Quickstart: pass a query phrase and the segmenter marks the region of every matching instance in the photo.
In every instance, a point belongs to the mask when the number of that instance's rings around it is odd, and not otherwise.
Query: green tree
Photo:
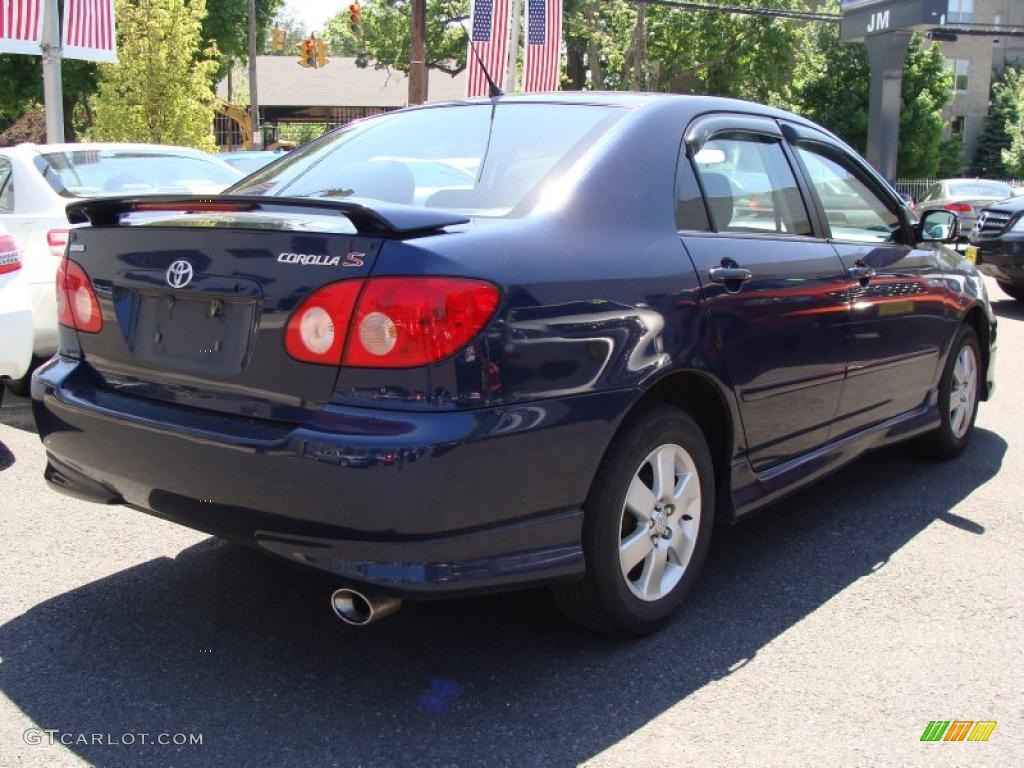
[[[1009,149],[1011,145],[1010,128],[1021,118],[1021,95],[1024,90],[1024,75],[1019,64],[1006,67],[1001,75],[993,84],[991,98],[975,158],[974,164],[979,174],[990,177],[1003,177],[1009,174],[1003,159],[1003,151]]]
[[[372,65],[379,69],[395,69],[407,73],[409,69],[410,49],[410,0],[365,0],[361,3],[365,34],[361,40],[356,39],[351,32],[347,7],[329,21],[323,33],[332,54],[338,56],[357,56],[357,64],[364,66]],[[427,0],[426,61],[428,67],[453,75],[462,71],[466,66],[467,43],[465,22],[469,19],[469,0]]]
[[[1010,146],[1002,151],[1002,160],[1008,174],[1018,178],[1024,178],[1024,108],[1020,108],[1017,120],[1012,122],[1008,125],[1007,132],[1010,139]],[[1024,83],[1020,83],[1017,89],[1017,100],[1019,106],[1024,104]]]
[[[794,53],[798,48],[800,25],[796,22],[777,18],[709,12],[689,12],[662,6],[649,6],[648,11],[648,56],[655,66],[656,89],[676,92],[693,92],[755,100],[763,103],[782,104],[793,74]],[[731,5],[806,10],[804,0],[734,0]]]
[[[218,66],[211,75],[214,81],[223,78],[235,61],[248,61],[248,0],[205,0],[206,12],[202,20],[202,50],[216,45]],[[270,48],[267,43],[269,30],[275,17],[283,5],[283,0],[256,0],[257,39],[261,42],[261,53]]]
[[[94,138],[111,141],[133,141],[185,145],[211,150],[215,147],[212,131],[214,95],[210,84],[217,66],[216,49],[202,47],[201,26],[206,10],[204,0],[117,0],[119,65],[101,65],[97,93],[92,102],[94,124],[91,132]]]
[[[841,43],[837,25],[809,24],[800,36],[792,87],[788,100],[791,109],[827,127],[863,154],[867,145],[868,106],[870,74],[866,50],[862,44]],[[943,173],[956,174],[962,164],[962,150],[959,140],[942,138],[947,126],[941,110],[952,98],[952,78],[938,45],[927,45],[921,36],[916,35],[911,39],[903,74],[898,174],[902,178],[925,178]],[[821,10],[837,10],[833,2]]]

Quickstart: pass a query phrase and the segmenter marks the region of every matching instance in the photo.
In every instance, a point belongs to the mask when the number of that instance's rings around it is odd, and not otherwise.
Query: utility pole
[[[426,25],[426,0],[412,0],[412,7],[410,33],[411,41],[408,100],[410,105],[422,104],[426,102],[428,94],[428,82],[425,47]]]
[[[42,59],[45,110],[46,136],[47,143],[63,143],[65,139],[62,78],[62,55],[60,23],[58,9],[58,0],[45,0],[43,12]]]
[[[512,0],[511,9],[510,39],[508,49],[507,69],[504,84],[504,93],[515,93],[517,84],[517,67],[522,14],[522,0]]]
[[[257,80],[257,62],[256,19],[256,0],[248,0],[248,38],[249,60],[250,110],[250,125],[252,137],[251,143],[253,151],[263,149],[263,140],[260,119]]]
[[[645,90],[644,63],[646,51],[646,3],[639,3],[637,9],[637,18],[634,33],[633,45],[634,53],[632,90],[637,91]]]

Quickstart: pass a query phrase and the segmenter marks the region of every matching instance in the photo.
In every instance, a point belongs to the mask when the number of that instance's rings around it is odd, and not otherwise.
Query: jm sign
[[[925,30],[945,25],[948,0],[841,0],[841,38],[846,42],[861,41],[873,36],[895,31],[906,31]]]

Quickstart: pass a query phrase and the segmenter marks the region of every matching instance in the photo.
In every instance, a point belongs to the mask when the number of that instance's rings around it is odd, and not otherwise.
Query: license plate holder
[[[187,297],[136,293],[137,313],[129,344],[135,357],[142,362],[185,371],[198,371],[228,375],[241,372],[249,356],[255,318],[255,303],[251,301],[228,300],[211,296]]]

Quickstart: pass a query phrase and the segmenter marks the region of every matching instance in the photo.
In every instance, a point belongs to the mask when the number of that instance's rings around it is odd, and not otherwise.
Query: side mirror
[[[960,235],[960,222],[958,216],[953,212],[939,209],[926,211],[922,216],[916,232],[918,242],[956,243]]]

